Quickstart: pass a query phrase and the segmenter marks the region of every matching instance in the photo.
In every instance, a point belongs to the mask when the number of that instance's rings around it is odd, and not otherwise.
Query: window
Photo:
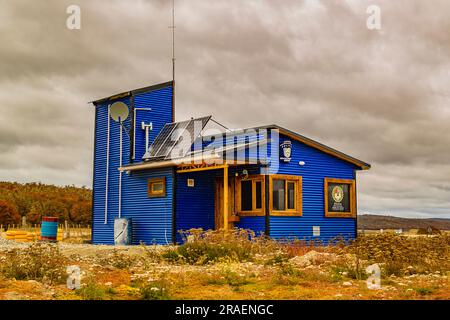
[[[293,209],[291,210],[295,210],[295,182],[289,181],[287,183],[287,205],[288,210]]]
[[[280,180],[276,179],[278,180],[273,180],[273,210],[278,210],[280,211],[285,210],[285,182],[284,180]]]
[[[148,197],[165,197],[166,195],[166,184],[165,177],[161,177],[163,178],[153,178],[148,180]]]
[[[302,178],[298,176],[278,175],[272,175],[269,182],[270,194],[270,215],[302,215]]]
[[[253,208],[253,181],[251,180],[240,181],[241,185],[241,210],[244,211],[251,211]]]
[[[250,216],[261,215],[265,215],[264,208],[264,198],[265,200],[264,191],[264,176],[258,175],[250,175],[245,180],[241,178],[236,178],[236,202],[238,214],[242,216],[248,215]]]
[[[354,180],[349,180],[329,178],[325,178],[324,185],[325,211],[325,217],[348,217],[352,218],[356,217],[356,189]]]

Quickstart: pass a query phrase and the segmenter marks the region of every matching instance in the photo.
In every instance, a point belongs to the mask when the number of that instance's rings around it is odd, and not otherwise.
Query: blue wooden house
[[[356,225],[357,211],[356,171],[369,169],[370,165],[318,142],[276,125],[270,125],[232,131],[221,128],[207,128],[212,123],[218,123],[209,117],[174,122],[173,81],[122,93],[93,102],[95,109],[95,137],[93,179],[93,217],[92,238],[94,244],[115,244],[114,222],[118,219],[129,219],[132,231],[132,244],[167,244],[181,241],[179,231],[193,228],[214,229],[245,228],[278,239],[298,239],[327,241],[336,237],[355,238],[357,233]]]

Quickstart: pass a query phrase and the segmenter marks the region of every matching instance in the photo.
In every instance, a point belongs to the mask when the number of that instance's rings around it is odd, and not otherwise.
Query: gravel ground
[[[140,255],[144,253],[144,249],[141,245],[125,246],[102,245],[82,244],[74,244],[61,242],[57,244],[61,250],[63,254],[69,256],[72,254],[78,254],[84,256],[91,256],[103,253],[107,253],[110,251],[116,250],[122,253],[133,255]],[[25,248],[29,247],[33,243],[24,243],[18,242],[11,240],[7,240],[0,236],[0,251],[4,251],[17,248]],[[170,246],[147,246],[147,248],[154,250],[159,250],[168,249]]]
[[[16,248],[24,248],[29,246],[29,243],[21,243],[10,240],[5,240],[7,239],[0,238],[0,251],[8,250]]]

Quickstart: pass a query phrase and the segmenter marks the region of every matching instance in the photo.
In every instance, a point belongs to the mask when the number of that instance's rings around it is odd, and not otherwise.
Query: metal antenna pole
[[[172,68],[173,66],[172,75],[173,81],[175,81],[175,0],[172,0],[172,41]]]
[[[175,91],[175,0],[172,0],[172,26],[168,28],[172,28],[172,86],[173,84],[172,93],[172,120],[175,121],[175,96],[176,98]]]

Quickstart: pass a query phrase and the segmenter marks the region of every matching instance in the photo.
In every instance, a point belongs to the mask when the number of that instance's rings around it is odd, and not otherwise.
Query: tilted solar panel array
[[[204,117],[185,121],[166,124],[156,138],[153,143],[149,148],[148,154],[143,158],[144,160],[167,159],[173,158],[171,152],[175,147],[179,157],[185,156],[190,149],[193,142],[201,133],[201,132],[211,117],[211,116]]]
[[[155,139],[152,145],[150,146],[149,151],[149,157],[156,157],[156,156],[158,152],[164,144],[167,138],[170,137],[170,134],[175,126],[176,126],[176,123],[172,123],[168,124],[165,124],[163,128]]]
[[[190,121],[183,132],[181,132],[175,144],[171,149],[170,153],[166,155],[166,159],[185,157],[190,151],[193,144],[197,137],[199,137],[203,129],[211,117],[204,117],[196,119]]]

